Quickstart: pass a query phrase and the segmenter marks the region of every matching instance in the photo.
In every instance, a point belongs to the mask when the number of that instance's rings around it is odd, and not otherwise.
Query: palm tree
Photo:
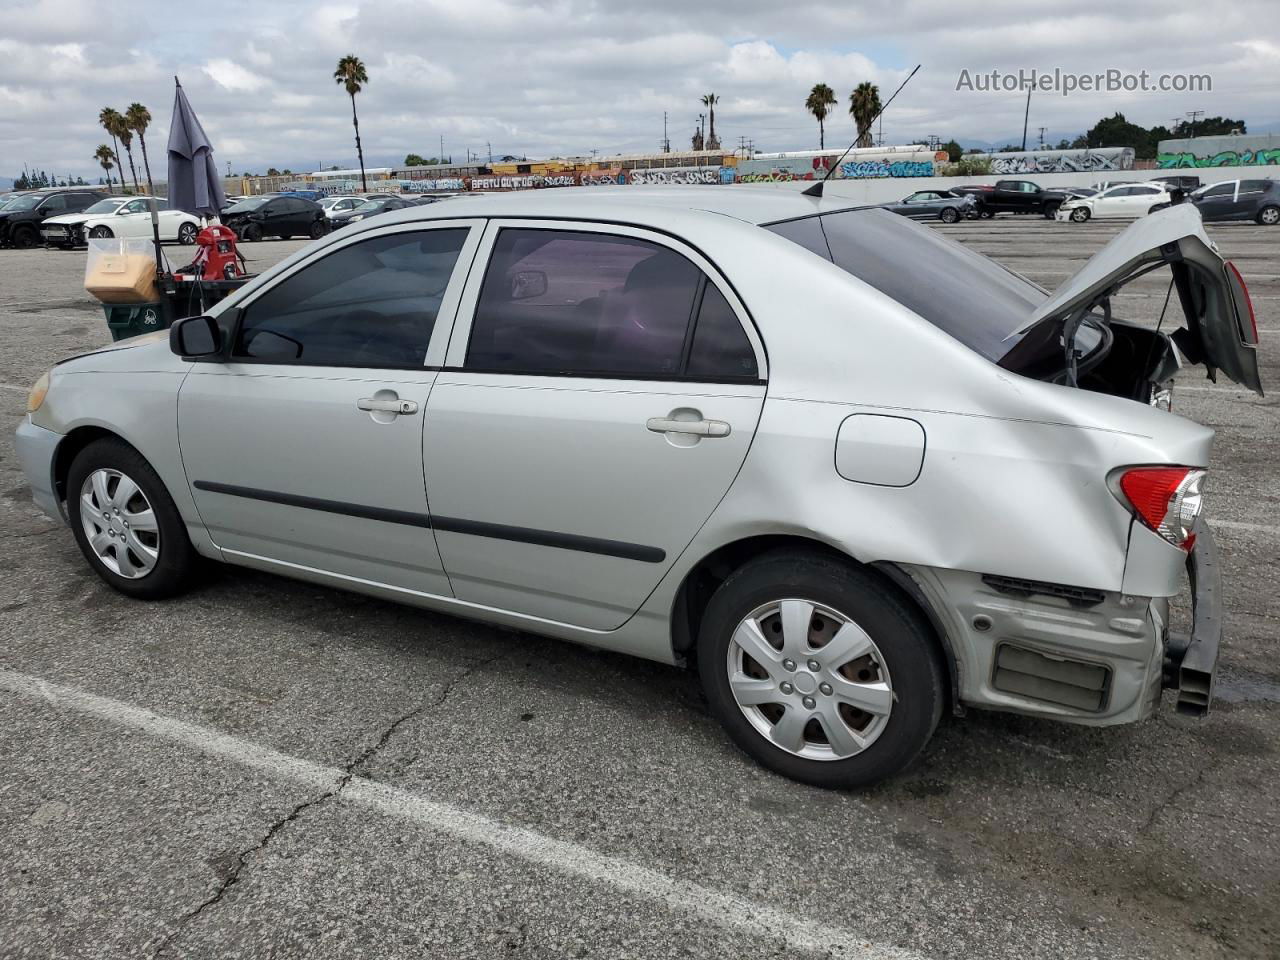
[[[110,193],[112,181],[110,172],[113,165],[112,160],[113,154],[111,148],[105,144],[101,144],[95,151],[94,156],[106,173],[108,190]]]
[[[805,108],[818,120],[820,131],[820,150],[824,148],[824,120],[830,115],[831,109],[838,102],[833,90],[823,82],[814,85],[805,102]]]
[[[152,119],[148,109],[140,103],[134,102],[128,108],[125,114],[125,120],[129,128],[138,135],[144,161],[144,168],[148,186],[148,193],[154,195],[154,188],[149,168],[149,160],[145,143],[145,133]]]
[[[118,114],[119,120],[116,132],[120,141],[124,145],[131,170],[131,174],[135,189],[135,194],[141,194],[140,188],[132,155],[131,147],[133,134],[123,115]],[[123,177],[123,168],[121,168],[121,180]]]
[[[849,113],[853,117],[857,130],[856,147],[868,147],[873,145],[871,130],[872,123],[881,109],[878,86],[865,80],[857,86],[851,94]]]
[[[110,107],[104,107],[99,114],[99,123],[112,137],[114,149],[113,153],[116,167],[122,171],[123,167],[119,160],[118,151],[118,140],[117,135],[122,118],[118,111]],[[120,182],[123,191],[124,186],[122,174]]]
[[[715,133],[714,120],[714,107],[719,101],[719,96],[713,93],[705,94],[701,99],[701,103],[709,109],[709,133],[705,145],[708,150],[718,150],[720,145]]]
[[[353,124],[362,181],[362,190],[367,192],[367,187],[355,100],[356,95],[369,80],[364,64],[354,55],[347,55],[340,59],[334,74],[335,82],[344,86],[351,99],[353,115]]]

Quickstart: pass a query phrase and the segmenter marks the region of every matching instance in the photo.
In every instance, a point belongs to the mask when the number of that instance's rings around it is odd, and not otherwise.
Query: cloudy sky
[[[145,0],[0,0],[0,176],[14,176],[25,165],[65,174],[98,175],[91,153],[106,139],[95,121],[100,107],[143,101],[156,119],[148,144],[161,169],[176,73],[213,140],[220,167],[228,160],[235,171],[355,164],[348,99],[330,77],[339,56],[355,52],[366,64],[371,82],[358,99],[367,164],[399,162],[408,151],[434,156],[443,135],[446,153],[461,161],[466,150],[539,156],[656,150],[667,110],[673,145],[687,145],[707,90],[720,95],[716,127],[727,145],[745,135],[762,151],[816,147],[817,125],[802,108],[814,82],[830,83],[843,102],[829,126],[829,146],[852,138],[847,93],[861,80],[875,81],[886,98],[917,62],[924,67],[883,118],[885,143],[917,142],[928,136],[1000,142],[1021,137],[1023,95],[956,91],[959,74],[1039,68],[1088,73],[1107,69],[1212,75],[1211,94],[1101,93],[1033,96],[1029,127],[1047,126],[1052,138],[1074,135],[1115,110],[1147,126],[1196,109],[1246,119],[1251,130],[1280,130],[1280,26],[1272,0],[1232,0],[1209,7],[1189,0],[989,0],[979,5],[927,0],[758,0],[545,0],[414,0],[149,2]]]

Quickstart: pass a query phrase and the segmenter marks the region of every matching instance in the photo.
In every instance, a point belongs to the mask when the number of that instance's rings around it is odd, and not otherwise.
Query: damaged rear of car
[[[972,482],[969,504],[991,527],[984,537],[963,515],[951,523],[954,538],[925,550],[886,545],[876,565],[926,609],[950,656],[954,705],[1012,710],[1098,726],[1142,719],[1156,707],[1162,687],[1173,687],[1179,712],[1204,714],[1211,704],[1222,622],[1220,580],[1212,534],[1201,515],[1213,431],[1169,413],[1175,373],[1188,364],[1202,364],[1211,380],[1220,374],[1260,394],[1256,324],[1245,284],[1235,266],[1221,258],[1192,207],[1180,205],[1132,224],[1053,293],[926,228],[867,209],[831,213],[767,225],[883,293],[1005,371],[1018,400],[973,396],[967,406],[989,412],[933,430],[933,411],[900,413],[920,421],[928,435],[928,459],[948,458],[952,484]],[[1115,317],[1111,301],[1124,286],[1159,269],[1169,280],[1167,309],[1183,314],[1181,325],[1163,314],[1158,327]],[[1192,629],[1179,635],[1169,629],[1169,602],[1191,585]],[[981,501],[1004,496],[1008,513],[993,515]]]

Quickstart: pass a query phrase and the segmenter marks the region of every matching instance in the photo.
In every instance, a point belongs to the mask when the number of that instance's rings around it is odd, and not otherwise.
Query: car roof
[[[471,217],[598,219],[617,219],[661,228],[671,212],[714,214],[758,225],[847,209],[858,205],[843,197],[813,198],[793,189],[749,186],[681,186],[665,187],[636,186],[553,188],[451,198],[450,203],[415,206],[401,213],[401,223],[418,219],[453,219]]]

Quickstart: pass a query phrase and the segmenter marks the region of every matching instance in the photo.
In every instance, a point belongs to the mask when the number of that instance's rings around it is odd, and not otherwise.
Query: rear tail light
[[[1172,544],[1188,551],[1194,546],[1194,527],[1203,506],[1203,488],[1206,470],[1186,467],[1137,467],[1126,469],[1119,473],[1115,485],[1119,497],[1141,522]]]
[[[1259,340],[1256,316],[1248,289],[1242,276],[1237,267],[1230,261],[1226,261],[1225,265],[1234,278],[1242,296],[1244,310],[1238,310],[1238,314],[1241,321],[1241,333],[1243,342],[1257,346]],[[1243,320],[1246,313],[1249,324],[1249,329],[1243,329]]]

